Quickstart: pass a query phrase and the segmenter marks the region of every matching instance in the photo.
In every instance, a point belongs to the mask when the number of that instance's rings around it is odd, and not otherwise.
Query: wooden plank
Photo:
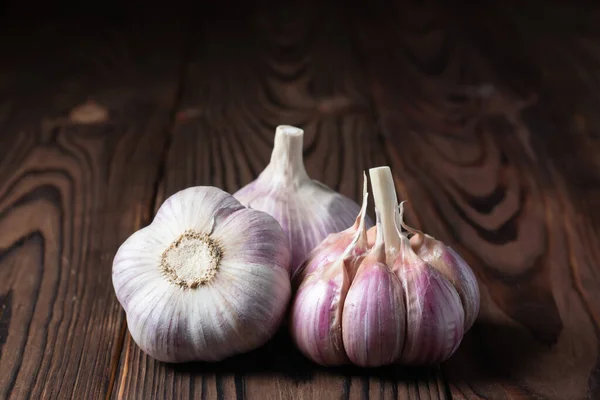
[[[125,29],[113,21],[133,16],[124,11],[113,15],[112,24],[106,25],[107,19],[78,18],[70,20],[49,17],[44,23],[13,16],[11,25],[2,25],[3,64],[0,68],[0,217],[0,397],[4,399],[43,398],[102,398],[111,392],[124,335],[124,315],[115,297],[111,277],[112,258],[121,242],[134,230],[147,223],[150,217],[163,147],[172,115],[181,57],[180,34],[165,16],[164,25],[148,24],[143,15],[136,14],[136,24]]]
[[[569,106],[599,105],[597,99],[590,99],[595,80],[579,80],[580,92],[570,91],[572,103],[565,102],[553,79],[538,74],[554,61],[551,74],[571,83],[573,70],[559,66],[571,60],[575,69],[583,65],[598,74],[590,60],[552,57],[572,52],[564,46],[573,41],[535,43],[533,17],[521,25],[521,35],[514,33],[514,21],[503,19],[498,6],[449,9],[427,5],[418,6],[403,1],[398,5],[355,15],[357,44],[363,56],[381,126],[405,168],[394,171],[405,191],[411,222],[457,249],[475,269],[483,293],[480,317],[454,357],[443,366],[455,398],[543,398],[554,399],[597,398],[600,366],[600,297],[597,242],[600,220],[584,216],[597,198],[598,171],[591,134],[598,129],[595,117],[583,118],[590,125],[588,138],[578,138],[571,125],[563,123],[574,116]],[[600,54],[597,40],[585,41],[590,57]],[[557,24],[549,23],[553,31],[568,13],[555,12]],[[553,49],[548,58],[534,59],[547,48]],[[536,21],[544,19],[534,12]]]
[[[328,6],[314,2],[305,2],[288,9],[279,4],[270,4],[269,8],[237,10],[244,18],[233,18],[220,11],[204,12],[204,19],[196,23],[204,29],[191,39],[198,43],[185,85],[185,91],[157,204],[173,193],[190,185],[214,185],[233,192],[250,181],[265,167],[270,155],[275,127],[280,124],[291,124],[305,128],[305,154],[309,174],[358,201],[360,197],[363,170],[373,166],[389,164],[388,156],[379,140],[358,64],[353,53],[345,20],[338,18],[345,11],[341,5]],[[155,361],[141,352],[132,340],[127,339],[115,398],[196,398],[303,399],[336,398],[348,399],[447,398],[447,391],[437,369],[410,371],[397,368],[378,370],[363,370],[351,368],[319,368],[302,357],[294,347],[284,327],[275,339],[259,350],[216,364],[193,363],[184,365],[169,365]]]

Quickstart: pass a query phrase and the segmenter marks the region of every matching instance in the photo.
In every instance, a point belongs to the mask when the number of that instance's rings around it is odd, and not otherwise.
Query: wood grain
[[[455,2],[451,4],[379,0],[368,2],[247,2],[233,11],[214,5],[144,7],[98,3],[95,18],[66,16],[27,20],[10,13],[37,14],[54,11],[48,4],[34,10],[31,3],[12,3],[0,26],[0,200],[0,398],[15,398],[386,399],[600,399],[600,254],[596,244],[600,238],[600,167],[597,155],[600,150],[600,9],[591,2]],[[258,175],[269,159],[275,126],[288,123],[306,129],[305,156],[309,175],[359,201],[363,169],[390,164],[401,196],[407,200],[409,222],[453,246],[473,266],[482,290],[482,313],[455,356],[439,368],[414,370],[391,368],[370,370],[316,367],[295,350],[284,327],[264,348],[215,364],[168,365],[147,357],[132,341],[110,280],[110,266],[117,247],[130,233],[147,224],[166,196],[191,185],[215,185],[232,193]]]
[[[1,66],[0,125],[0,314],[0,399],[47,398],[102,398],[111,390],[123,340],[124,316],[114,295],[110,273],[113,254],[129,232],[146,223],[151,214],[158,168],[174,102],[181,57],[179,49],[172,44],[176,29],[145,25],[138,13],[137,25],[124,30],[116,24],[107,28],[100,19],[56,20],[49,24],[17,19],[2,28],[3,59],[12,61]],[[71,113],[82,105],[87,105],[77,120]],[[96,110],[107,111],[105,118],[91,118]]]
[[[394,171],[404,190],[410,209],[411,222],[457,249],[472,264],[482,287],[481,315],[458,352],[444,367],[454,398],[532,398],[578,399],[598,397],[599,315],[597,252],[593,243],[598,234],[597,224],[581,215],[585,203],[598,198],[573,182],[566,161],[576,163],[573,172],[594,163],[582,140],[570,141],[573,133],[557,122],[566,115],[552,112],[565,105],[538,74],[540,64],[529,64],[525,52],[536,47],[529,41],[525,47],[515,46],[523,37],[505,32],[515,24],[482,7],[454,10],[401,3],[393,13],[388,9],[356,15],[357,42],[364,59],[383,132],[395,146],[402,169]],[[589,180],[598,184],[598,168],[586,171]],[[563,151],[552,150],[545,142],[560,143]],[[521,63],[515,65],[499,58]]]
[[[241,11],[245,18],[235,19],[215,11],[197,24],[205,29],[191,40],[197,44],[185,83],[185,88],[157,205],[172,193],[191,185],[214,185],[232,192],[251,181],[267,164],[271,151],[275,129],[278,124],[292,124],[305,129],[305,152],[308,174],[358,201],[362,191],[362,171],[370,167],[389,163],[384,147],[377,139],[377,128],[344,20],[336,17],[343,8],[339,5],[327,6],[309,2],[295,5],[290,10],[279,4]],[[358,399],[393,399],[404,398],[443,399],[449,396],[437,369],[410,371],[394,368],[372,371],[349,368],[322,369],[303,358],[295,348],[284,326],[274,340],[256,351],[216,364],[169,365],[157,362],[143,354],[131,340],[127,340],[116,394],[118,398],[193,398],[304,399],[327,398]]]

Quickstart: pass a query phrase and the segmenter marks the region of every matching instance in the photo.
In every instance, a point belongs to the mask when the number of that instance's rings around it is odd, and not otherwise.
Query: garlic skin
[[[151,357],[164,362],[219,361],[239,353],[244,353],[262,345],[272,337],[282,320],[291,296],[289,269],[291,256],[286,236],[276,220],[267,214],[256,210],[247,209],[229,194],[215,187],[192,187],[173,194],[161,206],[151,224],[134,233],[120,246],[113,261],[112,280],[116,295],[126,313],[128,328],[136,344]]]
[[[461,257],[450,247],[429,235],[410,227],[403,223],[402,225],[414,235],[410,238],[410,244],[412,248],[418,255],[423,260],[440,272],[447,279],[451,282],[459,294],[465,315],[465,331],[469,330],[473,325],[477,318],[480,308],[480,293],[477,280],[473,272],[465,260]]]
[[[310,178],[305,169],[303,158],[303,143],[304,131],[296,127],[281,124],[276,129],[273,149],[270,162],[255,180],[234,193],[234,197],[247,207],[263,211],[273,216],[280,224],[287,235],[292,253],[292,275],[301,266],[310,252],[330,234],[339,232],[351,226],[360,210],[360,206],[351,199],[336,192],[322,183]],[[366,223],[369,228],[372,224],[368,217]]]
[[[341,256],[337,261],[330,265],[320,275],[313,275],[301,285],[295,298],[291,310],[292,338],[301,352],[307,357],[320,365],[333,366],[347,364],[348,360],[343,346],[342,333],[342,310],[344,301],[349,285],[349,278],[344,260]]]
[[[400,362],[406,365],[424,365],[441,363],[452,355],[461,343],[464,332],[464,312],[457,291],[441,274],[416,255],[410,246],[408,238],[401,236],[402,246],[393,268],[402,282],[404,289],[406,305],[407,335],[404,349],[400,358]]]
[[[403,348],[405,337],[405,315],[404,296],[401,282],[385,263],[385,255],[382,231],[380,228],[375,245],[363,259],[348,292],[344,304],[342,322],[343,341],[348,357],[354,364],[364,367],[374,367],[391,364],[398,360]],[[381,224],[378,217],[377,225]]]

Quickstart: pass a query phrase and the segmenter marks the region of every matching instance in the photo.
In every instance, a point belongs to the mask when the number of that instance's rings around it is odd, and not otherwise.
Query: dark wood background
[[[373,0],[366,2],[258,2],[252,5],[224,4],[223,9],[170,1],[158,8],[142,3],[108,7],[103,1],[83,6],[15,2],[2,8],[0,74],[0,398],[255,399],[600,399],[600,390],[600,162],[600,9],[591,2],[422,2]],[[165,365],[142,354],[131,339],[110,279],[112,259],[122,240],[149,222],[165,197],[190,185],[214,185],[233,192],[254,178],[268,162],[275,125],[290,124],[305,128],[307,169],[314,178],[359,201],[363,169],[390,164],[400,196],[408,201],[408,221],[450,244],[472,264],[482,290],[481,314],[455,356],[438,368],[411,370],[392,368],[374,370],[318,368],[297,354],[284,331],[262,349],[218,364]]]

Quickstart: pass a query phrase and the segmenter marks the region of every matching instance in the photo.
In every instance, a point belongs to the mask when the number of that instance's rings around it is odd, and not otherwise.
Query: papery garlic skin
[[[286,236],[276,220],[264,212],[244,208],[234,197],[219,189],[212,187],[193,187],[178,192],[168,198],[161,206],[151,224],[130,236],[119,248],[113,262],[112,280],[118,300],[126,312],[128,327],[133,339],[140,348],[152,357],[164,362],[217,361],[259,347],[272,337],[282,320],[291,296],[289,269],[291,256]]]
[[[310,276],[300,287],[291,307],[291,335],[299,350],[307,357],[318,364],[326,366],[333,366],[347,364],[348,360],[343,346],[342,333],[342,313],[343,305],[349,285],[349,280],[344,261],[340,259],[332,264],[322,274]]]
[[[410,238],[411,245],[419,257],[439,271],[447,279],[451,282],[459,294],[465,314],[465,331],[470,329],[478,317],[480,306],[480,294],[477,280],[473,272],[467,263],[450,247],[428,235],[419,232]]]
[[[287,235],[292,253],[292,274],[296,271],[306,259],[309,253],[331,233],[339,232],[351,226],[360,210],[360,206],[351,199],[336,192],[322,183],[310,178],[306,172],[303,160],[303,130],[292,126],[280,125],[276,129],[273,149],[270,162],[256,179],[235,193],[234,197],[247,207],[267,212],[278,221]],[[372,226],[372,222],[367,218],[367,227]]]
[[[385,253],[383,243],[383,236],[380,229],[377,243],[362,260],[355,277],[348,291],[344,304],[342,320],[342,327],[344,347],[349,359],[356,365],[364,367],[377,367],[391,364],[397,361],[401,354],[404,344],[406,319],[402,283],[385,263]]]
[[[457,292],[451,283],[440,273],[417,256],[413,251],[407,238],[402,236],[402,246],[393,268],[403,284],[405,294],[407,330],[405,345],[399,361],[404,365],[425,365],[441,363],[451,356],[461,343],[464,332],[464,313],[460,299]]]

